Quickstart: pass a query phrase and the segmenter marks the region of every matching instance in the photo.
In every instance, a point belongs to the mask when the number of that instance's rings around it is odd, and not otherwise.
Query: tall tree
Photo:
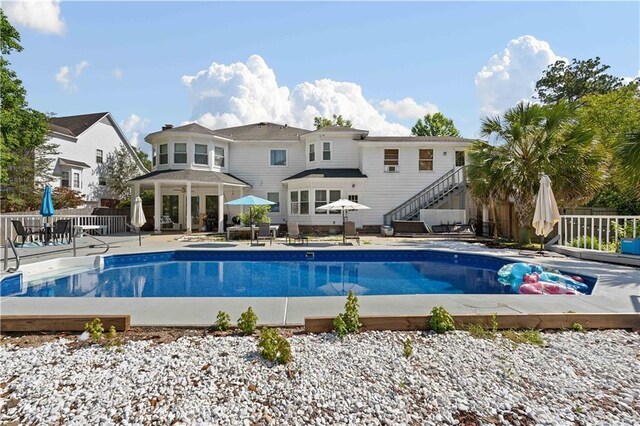
[[[337,126],[351,128],[353,127],[351,120],[346,119],[341,115],[337,115],[333,114],[333,119],[324,118],[319,116],[314,118],[314,126],[318,129],[324,127],[333,126]]]
[[[570,102],[575,102],[587,95],[598,94],[604,94],[621,87],[624,79],[605,73],[611,67],[600,63],[600,57],[594,59],[582,60],[572,59],[571,65],[563,60],[559,60],[552,64],[543,72],[543,76],[536,84],[537,98],[545,104],[551,104],[564,100]]]
[[[108,154],[105,162],[103,165],[104,175],[107,188],[113,197],[120,200],[130,197],[130,188],[128,185],[128,181],[138,176],[140,173],[139,169],[129,152],[124,146],[120,146],[113,152]]]
[[[148,154],[140,149],[134,146],[132,147],[137,156],[141,161],[144,167],[149,171],[151,171],[152,167],[152,163],[150,159]]]
[[[418,136],[445,136],[460,137],[460,133],[455,126],[453,120],[446,118],[442,113],[438,112],[434,114],[426,114],[423,118],[418,120],[411,130],[412,134]]]
[[[497,175],[487,176],[485,186],[496,185],[504,196],[513,199],[520,225],[520,243],[530,243],[530,230],[535,208],[535,196],[538,190],[540,176],[543,172],[551,178],[553,189],[559,204],[568,206],[581,204],[590,199],[602,183],[604,156],[601,149],[593,142],[593,133],[577,124],[574,119],[574,111],[567,103],[561,102],[555,105],[544,107],[533,104],[521,103],[505,112],[503,116],[486,117],[482,118],[481,135],[498,146],[493,150],[488,151],[484,162],[491,165],[483,168]],[[477,176],[469,182],[474,186]]]

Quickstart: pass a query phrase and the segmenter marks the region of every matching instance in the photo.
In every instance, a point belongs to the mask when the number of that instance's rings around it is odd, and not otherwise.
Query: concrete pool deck
[[[361,315],[425,315],[435,306],[443,306],[453,314],[477,314],[562,313],[570,311],[581,313],[640,313],[640,269],[582,260],[553,253],[544,257],[526,251],[490,249],[482,245],[443,240],[402,238],[362,237],[363,246],[341,246],[338,239],[312,240],[309,245],[286,245],[280,239],[271,246],[250,246],[248,241],[212,241],[203,236],[182,237],[178,235],[144,235],[141,248],[135,235],[125,234],[105,237],[113,248],[105,255],[181,249],[216,250],[290,250],[313,251],[323,250],[412,249],[431,249],[478,254],[544,264],[564,270],[598,277],[598,284],[591,296],[475,295],[431,295],[359,296]],[[35,298],[3,297],[0,302],[0,312],[4,315],[101,315],[112,314],[131,315],[131,324],[135,326],[208,326],[214,322],[218,310],[225,310],[234,320],[251,305],[259,318],[259,324],[286,326],[301,326],[307,316],[335,316],[344,309],[345,296],[326,296],[321,297],[265,298]],[[70,252],[34,252],[32,256],[23,259],[23,265],[71,256]],[[77,254],[86,253],[88,249],[83,249]]]

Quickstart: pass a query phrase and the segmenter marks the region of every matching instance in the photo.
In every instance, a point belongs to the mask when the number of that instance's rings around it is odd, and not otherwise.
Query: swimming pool
[[[15,292],[16,284],[2,286],[2,294],[23,297],[140,297],[144,298],[195,297],[281,297],[338,296],[347,294],[350,290],[359,295],[456,294],[511,294],[511,288],[498,283],[497,270],[511,261],[490,256],[422,250],[258,251],[214,251],[179,250],[166,252],[104,256],[103,267],[56,277],[34,279],[19,287],[21,291]],[[591,291],[595,282],[592,278],[585,277]]]

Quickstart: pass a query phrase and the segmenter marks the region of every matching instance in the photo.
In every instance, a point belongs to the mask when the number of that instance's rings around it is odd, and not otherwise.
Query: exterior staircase
[[[466,179],[465,166],[453,168],[437,180],[397,207],[383,215],[383,220],[385,225],[391,225],[393,220],[419,220],[420,209],[425,209],[437,207],[438,205],[452,195],[458,193],[466,188]]]

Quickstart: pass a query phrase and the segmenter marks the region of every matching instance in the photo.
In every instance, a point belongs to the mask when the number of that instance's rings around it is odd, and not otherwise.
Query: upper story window
[[[208,158],[207,145],[197,144],[195,144],[194,159],[194,163],[196,164],[200,164],[207,165],[208,163]]]
[[[174,146],[174,163],[179,164],[186,164],[187,162],[187,147],[186,143],[175,143]]]
[[[399,170],[398,166],[399,166],[399,149],[384,149],[384,172],[398,172]]]
[[[80,188],[80,174],[76,172],[74,172],[73,175],[73,187],[76,188]]]
[[[102,164],[103,162],[103,150],[99,149],[97,149],[96,152],[96,163],[98,164]]]
[[[314,162],[315,160],[315,144],[310,144],[309,147],[309,162]]]
[[[323,159],[324,161],[328,161],[331,160],[331,142],[323,142],[323,153],[322,151]]]
[[[156,159],[157,151],[155,146],[152,146],[152,166],[156,166],[157,161]]]
[[[433,149],[419,149],[419,171],[433,171]]]
[[[280,212],[280,206],[279,201],[280,193],[278,192],[268,192],[267,195],[267,200],[268,200],[277,204],[275,204],[271,205],[270,212],[275,213]]]
[[[224,167],[225,165],[225,160],[224,156],[225,156],[224,148],[215,146],[214,151],[214,165],[220,167]]]
[[[465,164],[465,152],[463,151],[455,151],[455,166],[457,167],[464,166]]]
[[[70,185],[70,173],[67,171],[62,171],[61,174],[61,186],[64,187],[69,187]]]
[[[287,164],[287,151],[284,149],[274,149],[270,150],[270,165],[273,166],[286,166]]]
[[[159,164],[168,164],[168,145],[166,144],[163,144],[159,145]]]

